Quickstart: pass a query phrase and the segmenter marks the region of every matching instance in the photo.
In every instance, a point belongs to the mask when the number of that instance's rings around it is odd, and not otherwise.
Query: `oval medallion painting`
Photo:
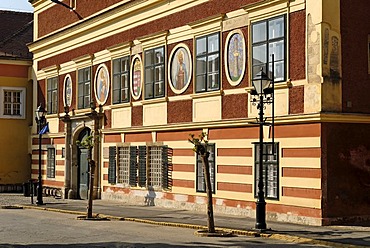
[[[226,74],[229,81],[234,86],[240,83],[243,77],[245,69],[246,54],[244,36],[240,30],[237,30],[230,33],[229,34],[226,39],[227,48],[225,52],[225,57],[227,68]]]
[[[72,98],[72,80],[70,75],[69,74],[65,77],[64,82],[64,93],[63,91],[64,97],[63,96],[64,101],[64,106],[68,106],[69,107],[71,106]]]
[[[102,64],[98,66],[97,71],[95,75],[95,85],[94,83],[95,96],[98,103],[104,105],[107,100],[109,92],[110,85],[109,74],[108,70],[105,64]]]
[[[190,82],[192,72],[192,68],[190,51],[185,44],[178,44],[173,50],[170,56],[169,61],[170,61],[169,76],[171,82],[170,85],[171,89],[176,93],[179,94],[185,91],[188,86]]]
[[[132,77],[131,80],[131,91],[132,95],[135,100],[138,100],[140,96],[142,87],[142,64],[141,59],[139,55],[136,55],[133,59],[131,66]]]

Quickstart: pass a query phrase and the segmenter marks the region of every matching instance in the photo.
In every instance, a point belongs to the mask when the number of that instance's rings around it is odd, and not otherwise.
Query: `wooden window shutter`
[[[147,147],[145,146],[139,146],[139,151],[138,170],[138,183],[140,187],[144,187],[146,186],[147,174]]]
[[[116,182],[116,147],[114,146],[110,146],[109,149],[109,159],[108,176],[108,182],[112,184],[115,184]]]
[[[130,158],[129,171],[130,175],[129,178],[129,182],[130,186],[131,186],[135,187],[137,184],[137,147],[135,146],[130,146]]]
[[[172,186],[172,161],[173,149],[169,148],[167,147],[169,146],[163,146],[162,149],[162,188],[166,190],[170,190]]]

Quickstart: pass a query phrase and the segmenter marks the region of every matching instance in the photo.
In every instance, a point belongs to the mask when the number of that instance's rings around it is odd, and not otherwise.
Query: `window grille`
[[[153,146],[149,148],[149,186],[157,187],[158,188],[162,187],[162,147],[160,146]]]
[[[264,186],[263,190],[266,198],[277,199],[279,192],[278,193],[279,185],[279,180],[278,173],[279,167],[278,147],[279,149],[278,143],[263,143],[263,180]],[[255,144],[255,195],[256,197],[258,192],[259,174],[259,165],[260,167],[259,158],[259,144]]]
[[[129,184],[130,174],[130,151],[129,147],[118,147],[118,152],[117,156],[118,160],[117,177],[117,183],[122,184]]]
[[[209,158],[208,158],[210,174],[212,192],[215,193],[215,144],[208,144],[207,146],[207,150],[209,153]],[[206,192],[205,177],[203,168],[203,164],[201,158],[201,156],[197,154],[197,178],[196,187],[197,185],[196,191],[199,192]]]
[[[50,178],[55,178],[55,148],[48,148],[47,151],[47,177]]]

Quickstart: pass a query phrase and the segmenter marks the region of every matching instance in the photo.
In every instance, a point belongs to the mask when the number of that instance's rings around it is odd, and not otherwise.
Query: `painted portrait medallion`
[[[133,59],[131,66],[131,71],[132,75],[131,80],[131,91],[132,95],[135,100],[139,99],[140,95],[141,95],[142,85],[142,73],[143,69],[142,68],[142,64],[141,57],[138,55],[136,55]]]
[[[226,39],[227,48],[225,52],[226,72],[227,77],[230,84],[234,86],[240,83],[244,75],[245,70],[246,58],[246,51],[245,42],[243,34],[240,30],[236,30],[229,33]]]
[[[70,107],[72,102],[72,80],[70,75],[69,74],[65,76],[64,83],[64,89],[63,94],[64,106]]]
[[[171,88],[175,93],[180,94],[184,92],[188,86],[190,82],[192,73],[192,67],[190,51],[188,47],[184,44],[178,44],[173,50],[171,54],[169,59],[170,63],[169,73],[170,85]]]
[[[98,66],[95,76],[95,85],[94,83],[95,96],[98,103],[104,105],[107,100],[109,92],[110,86],[110,82],[109,73],[107,68],[105,64],[102,64]]]

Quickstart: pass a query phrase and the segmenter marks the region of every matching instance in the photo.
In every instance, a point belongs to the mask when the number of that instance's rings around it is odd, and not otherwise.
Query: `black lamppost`
[[[252,81],[254,89],[251,94],[257,97],[252,100],[252,104],[257,104],[257,108],[259,111],[259,115],[257,123],[259,124],[259,157],[258,180],[258,189],[256,207],[256,219],[255,228],[262,231],[267,229],[266,222],[266,206],[264,189],[263,164],[263,160],[264,156],[263,151],[263,135],[263,125],[271,125],[266,122],[266,118],[264,118],[264,104],[267,103],[268,104],[273,103],[273,94],[274,88],[270,86],[272,80],[265,74],[262,67],[260,71],[255,77]]]
[[[41,156],[42,148],[41,150],[42,140],[42,135],[43,133],[41,132],[44,127],[46,123],[46,119],[45,117],[46,111],[41,104],[40,104],[36,111],[35,112],[36,115],[35,119],[38,126],[39,142],[39,158],[38,177],[37,196],[37,200],[36,204],[39,205],[43,205],[42,190],[42,182],[41,163]]]

